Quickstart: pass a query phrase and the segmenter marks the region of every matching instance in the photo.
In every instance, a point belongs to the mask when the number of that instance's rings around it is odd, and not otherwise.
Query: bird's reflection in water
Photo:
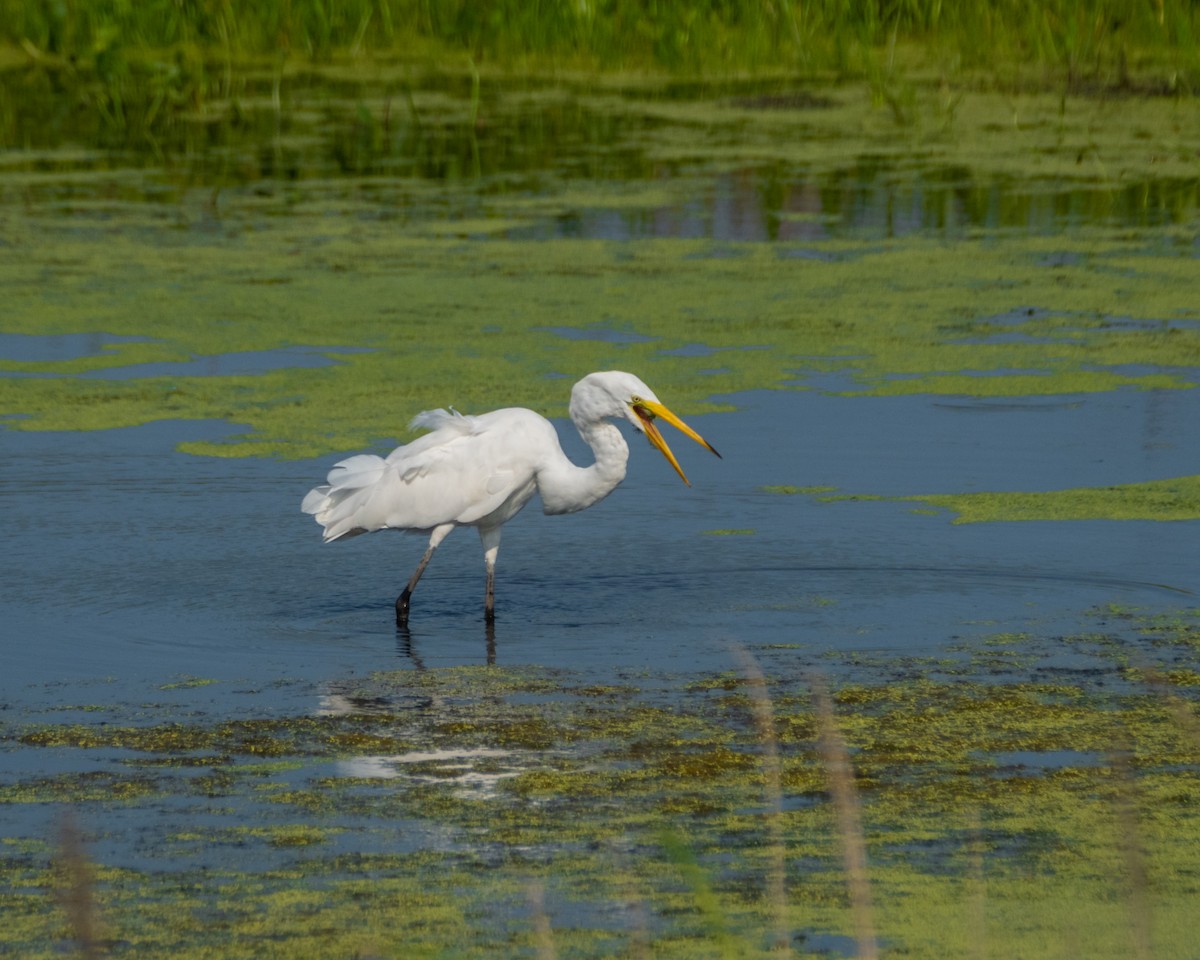
[[[420,652],[420,645],[422,641],[417,640],[413,630],[406,624],[396,626],[396,642],[398,655],[409,660],[416,671],[425,671],[427,667]],[[494,666],[496,662],[496,632],[495,621],[489,619],[484,622],[485,661],[488,666]]]
[[[423,671],[427,669],[425,664],[418,652],[411,629],[406,625],[398,625],[396,627],[397,649],[398,655],[409,660],[417,671]]]

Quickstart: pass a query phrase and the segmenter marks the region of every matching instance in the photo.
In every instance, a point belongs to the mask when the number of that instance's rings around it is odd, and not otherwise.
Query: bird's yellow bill
[[[634,410],[641,421],[647,437],[650,441],[666,458],[684,482],[690,487],[690,483],[662,435],[653,422],[655,418],[660,417],[720,458],[718,451],[678,417],[660,403],[649,401],[641,401],[634,406]]]

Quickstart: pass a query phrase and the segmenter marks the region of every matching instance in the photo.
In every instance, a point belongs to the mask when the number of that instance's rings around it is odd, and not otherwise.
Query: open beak
[[[718,451],[661,403],[642,400],[632,407],[638,417],[649,440],[666,458],[684,482],[691,485],[672,452],[654,422],[655,418],[661,418],[719,457]]]

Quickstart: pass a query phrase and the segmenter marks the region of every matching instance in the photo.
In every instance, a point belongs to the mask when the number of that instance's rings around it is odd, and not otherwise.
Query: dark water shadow
[[[414,670],[423,671],[428,669],[425,661],[420,652],[423,645],[437,643],[437,629],[429,630],[423,634],[419,631],[415,636],[410,626],[396,625],[396,648],[398,656],[409,663]],[[483,662],[493,667],[496,663],[497,639],[496,625],[494,621],[485,621],[482,625],[482,647],[484,651]]]

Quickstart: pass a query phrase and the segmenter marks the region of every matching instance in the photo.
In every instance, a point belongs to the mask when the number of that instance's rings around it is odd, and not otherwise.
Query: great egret
[[[507,408],[472,417],[441,409],[419,413],[409,426],[432,431],[382,457],[364,453],[334,464],[324,484],[313,489],[304,497],[301,508],[323,526],[325,543],[383,529],[429,532],[428,547],[395,605],[397,624],[407,625],[411,596],[438,545],[457,526],[475,526],[481,537],[486,568],[485,619],[494,621],[494,576],[502,525],[518,513],[537,491],[546,514],[565,514],[585,509],[607,496],[625,478],[629,449],[621,433],[607,418],[625,418],[665,456],[685,483],[691,485],[653,421],[660,417],[718,456],[717,450],[663,405],[645,383],[630,373],[611,371],[590,374],[573,386],[569,411],[577,430],[595,453],[596,462],[586,468],[573,464],[562,451],[554,426],[538,413],[522,408]]]

